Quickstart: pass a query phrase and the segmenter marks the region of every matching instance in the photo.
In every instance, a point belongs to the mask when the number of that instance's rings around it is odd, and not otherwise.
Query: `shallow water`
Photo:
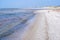
[[[13,32],[19,29],[21,29],[27,26],[26,22],[30,19],[35,15],[34,13],[30,13],[29,11],[29,13],[25,12],[17,12],[15,13],[7,13],[3,14],[5,13],[0,13],[0,38],[6,37],[7,36],[13,33],[15,33]]]

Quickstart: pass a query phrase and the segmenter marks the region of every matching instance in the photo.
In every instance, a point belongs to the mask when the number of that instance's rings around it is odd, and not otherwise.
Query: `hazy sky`
[[[38,8],[44,6],[59,6],[60,4],[60,0],[0,0],[0,8]]]

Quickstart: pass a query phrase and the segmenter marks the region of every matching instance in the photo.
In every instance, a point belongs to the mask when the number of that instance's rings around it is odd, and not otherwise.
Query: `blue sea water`
[[[35,14],[31,12],[31,13],[29,12],[28,14],[27,12],[7,13],[7,14],[6,13],[4,14],[3,13],[0,13],[0,38],[6,37],[6,36],[10,35],[15,32],[14,31],[18,30],[18,29],[22,29],[25,28],[27,25],[26,23],[29,19],[33,18]],[[12,27],[10,28],[10,26],[9,25],[11,24],[11,25],[14,24],[14,27]],[[17,25],[15,25],[16,23],[18,23]],[[20,23],[18,23],[19,21]],[[20,22],[21,21],[21,22]],[[5,31],[6,30],[6,31]]]

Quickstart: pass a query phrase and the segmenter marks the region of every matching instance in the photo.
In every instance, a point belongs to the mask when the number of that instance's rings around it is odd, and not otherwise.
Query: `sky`
[[[60,6],[60,0],[0,0],[0,8],[38,8],[46,6]]]

